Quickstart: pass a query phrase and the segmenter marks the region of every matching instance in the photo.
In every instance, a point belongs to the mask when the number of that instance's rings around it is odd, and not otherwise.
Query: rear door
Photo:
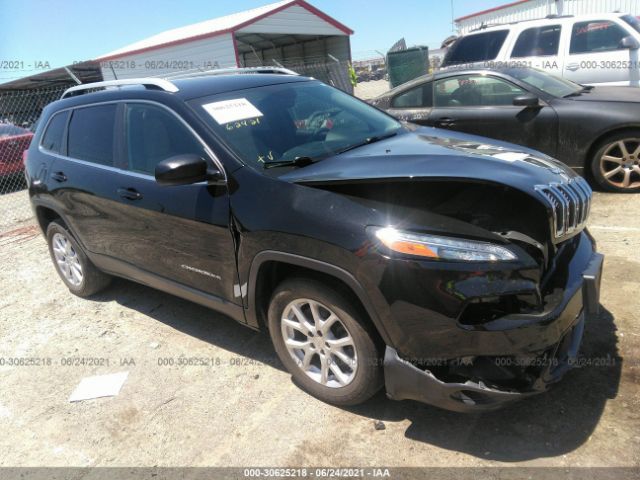
[[[561,24],[553,24],[528,28],[521,31],[518,35],[514,43],[510,53],[511,64],[515,66],[521,64],[527,67],[532,67],[540,69],[557,76],[562,76],[564,63],[563,57],[560,54],[560,47],[562,28]]]
[[[506,141],[536,149],[552,155],[556,150],[558,122],[554,109],[541,101],[540,107],[530,108],[512,105],[514,97],[528,93],[515,84],[496,76],[476,74],[465,74],[435,80],[433,91],[433,108],[426,123],[437,127],[450,129]]]
[[[593,85],[601,84],[622,85],[629,85],[631,72],[638,70],[638,51],[626,49],[622,45],[622,39],[632,34],[626,27],[612,20],[597,20],[576,21],[571,24],[570,39],[567,43],[566,58],[564,68],[564,77],[577,83]]]
[[[114,164],[120,148],[119,137],[116,133],[118,113],[123,106],[115,102],[76,108],[71,111],[67,131],[66,142],[61,153],[50,168],[49,177],[49,187],[54,198],[58,201],[67,222],[72,231],[86,250],[91,253],[110,254],[113,245],[121,241],[112,230],[111,226],[117,222],[117,197],[115,191],[119,181],[120,175]]]
[[[110,246],[110,254],[141,269],[222,298],[234,301],[234,285],[238,283],[234,243],[230,228],[230,212],[227,186],[210,186],[205,182],[182,186],[159,186],[155,180],[154,173],[157,163],[170,157],[183,154],[196,154],[213,163],[213,154],[182,119],[171,110],[158,104],[143,102],[131,102],[124,105],[123,126],[125,143],[122,170],[113,188],[118,197],[118,205],[114,208],[117,224],[111,225],[111,231],[118,240]]]
[[[433,86],[431,81],[428,81],[409,89],[394,96],[390,101],[390,107],[387,112],[399,119],[425,125],[429,125],[429,117],[433,106],[432,99]]]

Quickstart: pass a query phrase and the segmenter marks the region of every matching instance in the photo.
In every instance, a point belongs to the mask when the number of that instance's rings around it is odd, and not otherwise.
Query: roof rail
[[[138,78],[134,79],[127,79],[104,81],[78,85],[70,88],[64,91],[61,97],[63,99],[72,96],[84,94],[89,90],[100,88],[119,87],[124,86],[141,85],[147,88],[153,88],[173,93],[179,90],[175,85],[166,79],[152,78]]]
[[[543,17],[506,22],[488,23],[483,23],[479,26],[472,29],[468,32],[474,32],[490,28],[517,24],[522,23],[531,22],[539,20],[552,19],[571,18],[575,16],[570,14],[562,15],[554,14],[550,14],[544,17]]]
[[[575,16],[571,14],[566,14],[562,15],[558,14],[550,14],[543,18],[548,19],[567,18],[571,18]]]
[[[284,67],[272,66],[260,66],[258,67],[239,67],[221,68],[217,69],[180,72],[173,74],[162,76],[166,79],[176,79],[191,78],[205,76],[237,74],[273,74],[298,75],[298,73]]]

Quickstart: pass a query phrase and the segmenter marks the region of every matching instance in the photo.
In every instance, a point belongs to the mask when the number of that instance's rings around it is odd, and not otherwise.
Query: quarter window
[[[74,158],[98,164],[112,166],[114,149],[114,133],[117,104],[107,104],[96,106],[79,108],[73,111],[69,125],[68,140],[68,156]]]
[[[393,98],[391,105],[394,108],[426,108],[431,107],[433,103],[432,94],[432,83],[429,82],[424,84],[420,85],[400,94]]]
[[[445,66],[491,60],[495,60],[508,34],[508,29],[490,32],[465,36],[456,41],[450,48],[444,59],[443,65]]]
[[[494,106],[504,106],[513,104],[513,98],[526,92],[520,88],[499,78],[479,75],[465,75],[451,78],[442,79],[435,82],[434,97],[436,107]]]
[[[188,154],[195,154],[206,159],[204,148],[183,123],[178,120],[174,115],[163,108],[145,104],[128,104],[126,111],[126,124],[128,168],[132,171],[154,175],[156,164],[161,161],[177,155]]]
[[[622,49],[621,44],[621,40],[629,34],[622,28],[612,21],[596,20],[592,21],[575,23],[573,27],[570,48],[570,54],[593,53]]]
[[[517,58],[537,56],[557,56],[561,31],[561,25],[554,25],[527,29],[520,34],[513,49],[512,58]]]
[[[54,115],[49,122],[40,145],[45,149],[53,153],[62,154],[63,140],[64,130],[66,126],[68,116],[68,112],[62,112]]]

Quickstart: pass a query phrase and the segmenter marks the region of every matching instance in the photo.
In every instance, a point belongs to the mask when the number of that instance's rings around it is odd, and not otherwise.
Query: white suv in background
[[[543,19],[482,27],[458,38],[449,49],[442,64],[443,68],[478,66],[484,67],[513,66],[519,65],[541,69],[581,84],[620,86],[639,86],[640,74],[638,52],[640,45],[640,21],[632,15],[616,13],[573,16],[550,16]]]

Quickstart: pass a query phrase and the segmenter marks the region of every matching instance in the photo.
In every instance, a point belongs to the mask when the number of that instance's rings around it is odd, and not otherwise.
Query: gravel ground
[[[90,300],[77,299],[64,288],[51,265],[44,239],[31,221],[14,221],[12,225],[0,224],[0,357],[5,359],[0,368],[0,466],[348,466],[553,466],[557,467],[640,466],[640,407],[638,367],[640,336],[635,324],[640,306],[639,282],[640,210],[640,195],[596,194],[590,226],[606,259],[602,289],[603,315],[587,326],[583,351],[587,358],[610,358],[606,366],[588,366],[572,371],[555,390],[494,413],[466,415],[447,412],[413,402],[392,402],[381,393],[364,405],[346,410],[321,403],[297,388],[277,360],[267,336],[252,331],[212,311],[143,286],[119,279],[105,292]],[[84,376],[129,371],[129,376],[118,396],[69,404],[69,395]],[[6,358],[38,358],[40,365],[8,366]],[[195,358],[209,366],[179,366],[180,358]],[[98,364],[68,364],[70,358],[92,358]],[[374,429],[377,420],[384,422],[386,429]],[[174,366],[161,366],[170,358]]]
[[[22,190],[12,191],[13,189],[8,192],[0,195],[0,233],[6,230],[10,230],[15,225],[28,220],[32,218],[33,214],[28,199],[28,195],[26,190]],[[4,192],[3,191],[0,185],[0,192]]]
[[[374,80],[363,82],[358,83],[354,89],[354,96],[364,100],[372,99],[386,92],[390,89],[388,80],[380,79],[382,80]]]

